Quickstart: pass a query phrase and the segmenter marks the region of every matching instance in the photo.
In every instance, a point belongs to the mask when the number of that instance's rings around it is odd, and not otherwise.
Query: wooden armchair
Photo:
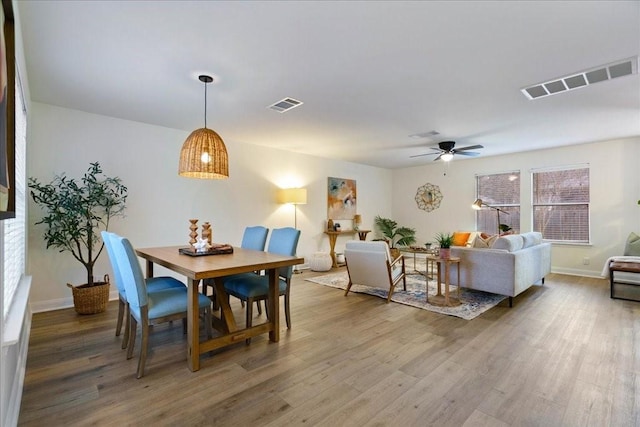
[[[344,251],[349,278],[349,282],[345,294],[346,297],[350,289],[353,284],[370,286],[384,289],[388,289],[387,304],[390,300],[394,290],[397,284],[402,280],[404,290],[406,290],[406,279],[404,258],[401,256],[395,259],[391,255],[387,243],[380,241],[348,241]]]

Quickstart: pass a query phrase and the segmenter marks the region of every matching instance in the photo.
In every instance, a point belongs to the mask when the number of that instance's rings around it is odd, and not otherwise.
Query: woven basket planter
[[[108,302],[110,289],[109,276],[106,274],[103,282],[95,282],[93,286],[86,284],[78,286],[67,284],[68,287],[72,289],[75,311],[79,314],[94,314],[104,312]]]

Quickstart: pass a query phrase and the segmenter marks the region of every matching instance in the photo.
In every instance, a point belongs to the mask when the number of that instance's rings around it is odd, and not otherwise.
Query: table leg
[[[229,297],[224,287],[224,283],[222,278],[214,278],[214,284],[219,306],[220,306],[221,319],[222,323],[222,329],[224,333],[232,333],[238,330],[232,310],[229,303]]]
[[[333,269],[338,267],[336,257],[335,251],[335,247],[337,239],[337,235],[333,234],[329,234],[330,251],[330,255],[332,259],[332,265]]]
[[[273,342],[278,342],[280,329],[279,322],[279,280],[278,269],[271,269],[268,271],[269,279],[269,292],[267,301],[268,307],[268,314],[269,322],[272,326],[273,329],[269,332],[269,339]]]
[[[188,278],[187,282],[188,290],[187,319],[187,334],[188,352],[187,356],[189,369],[193,372],[200,369],[199,359],[200,355],[199,346],[199,314],[198,291],[197,287],[199,280]]]
[[[429,294],[429,288],[428,284],[429,280],[429,276],[428,274],[430,266],[431,261],[427,259],[425,261],[425,267],[426,271],[425,272],[426,290],[425,295],[426,293],[426,300],[427,304],[429,301],[429,297],[428,292]]]
[[[442,296],[441,289],[441,263],[437,261],[436,260],[437,268],[437,296]]]
[[[460,300],[460,284],[461,280],[460,275],[460,262],[457,262],[457,292],[458,300]]]
[[[450,278],[450,266],[448,261],[447,260],[444,264],[445,272],[445,304],[446,306],[450,306],[449,294],[450,288],[449,290]]]

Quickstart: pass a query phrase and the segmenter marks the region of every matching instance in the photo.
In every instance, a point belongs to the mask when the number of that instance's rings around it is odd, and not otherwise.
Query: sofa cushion
[[[633,232],[631,232],[627,239],[625,246],[624,255],[627,256],[640,256],[640,236]]]
[[[492,249],[501,249],[506,250],[509,252],[514,252],[519,250],[523,248],[523,239],[521,235],[517,234],[518,235],[508,235],[499,237],[495,242],[492,247]]]
[[[465,246],[471,234],[470,232],[455,232],[454,231],[453,236],[452,246]]]
[[[485,235],[486,237],[479,235],[474,239],[473,246],[475,248],[492,248],[493,245],[499,236],[497,234],[492,236]]]
[[[523,248],[526,248],[537,245],[541,243],[542,243],[542,234],[539,232],[528,232],[526,233],[522,233],[521,235],[523,239]]]

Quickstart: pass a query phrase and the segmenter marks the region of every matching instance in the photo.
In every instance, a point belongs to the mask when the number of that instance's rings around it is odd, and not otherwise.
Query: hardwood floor
[[[179,425],[262,426],[303,425],[342,426],[640,426],[640,303],[610,299],[607,280],[551,274],[543,287],[535,286],[514,300],[513,309],[505,301],[472,321],[441,315],[361,294],[343,295],[343,291],[304,281],[319,273],[305,272],[294,276],[291,294],[292,330],[283,329],[279,343],[270,343],[265,335],[254,339],[249,347],[242,342],[202,357],[201,370],[192,374],[187,368],[181,321],[153,328],[145,377],[136,380],[137,356],[128,361],[114,332],[118,305],[114,300],[103,315],[79,316],[71,309],[34,315],[19,425]],[[233,301],[238,323],[245,323],[238,300]]]

